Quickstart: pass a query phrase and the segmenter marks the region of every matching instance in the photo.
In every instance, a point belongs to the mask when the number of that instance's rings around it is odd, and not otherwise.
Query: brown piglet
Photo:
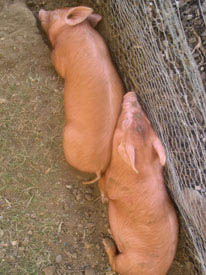
[[[116,245],[111,239],[105,238],[103,241],[112,269],[122,275],[165,275],[170,267],[175,255],[178,237],[178,223],[176,213],[165,186],[162,173],[162,168],[165,164],[166,158],[165,152],[161,142],[152,128],[150,123],[139,105],[135,92],[130,92],[125,95],[123,100],[122,109],[114,135],[113,142],[113,150],[110,164],[105,174],[99,181],[99,185],[102,195],[103,201],[107,200],[109,203],[109,220],[111,232]]]
[[[39,17],[43,28],[46,32],[51,42],[53,48],[52,57],[52,61],[59,75],[65,79],[64,100],[66,123],[63,135],[63,147],[66,159],[70,165],[82,171],[90,173],[94,173],[98,176],[93,180],[85,183],[91,183],[97,181],[108,165],[111,157],[113,133],[119,116],[123,92],[123,85],[111,60],[110,54],[104,40],[94,28],[101,19],[100,15],[93,13],[92,8],[81,6],[76,7],[59,9],[52,11],[46,11],[42,9],[39,12]]]

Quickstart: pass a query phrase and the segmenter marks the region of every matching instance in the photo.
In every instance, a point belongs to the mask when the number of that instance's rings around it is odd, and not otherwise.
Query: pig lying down
[[[79,7],[60,9],[53,11],[40,10],[39,17],[43,28],[46,32],[51,42],[53,49],[52,56],[52,60],[55,67],[60,76],[65,79],[64,99],[66,122],[63,137],[63,147],[66,159],[70,165],[82,171],[92,173],[96,173],[97,178],[92,181],[85,183],[92,183],[99,179],[109,163],[111,157],[112,145],[112,139],[114,131],[119,114],[122,100],[123,86],[121,81],[112,63],[108,49],[103,39],[94,28],[101,19],[100,15],[94,14],[92,9],[87,7],[79,6]]]
[[[104,176],[100,179],[99,184],[101,191],[103,200],[108,200],[109,204],[109,219],[112,236],[116,244],[111,240],[107,238],[103,240],[109,259],[112,269],[122,275],[166,275],[175,255],[178,235],[178,223],[176,214],[173,206],[165,187],[162,174],[162,166],[164,166],[166,159],[165,152],[160,140],[155,133],[140,106],[137,100],[135,92],[129,92],[124,97],[121,114],[114,135],[111,162]]]

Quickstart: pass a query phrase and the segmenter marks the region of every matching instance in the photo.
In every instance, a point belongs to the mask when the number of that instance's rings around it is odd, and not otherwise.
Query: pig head
[[[63,147],[66,159],[70,165],[82,171],[92,173],[96,173],[97,179],[87,183],[95,182],[105,170],[109,163],[111,156],[112,139],[117,120],[120,112],[123,90],[123,86],[114,66],[112,63],[108,49],[103,39],[94,28],[101,19],[100,15],[94,14],[92,8],[80,6],[78,7],[60,9],[53,11],[40,10],[39,15],[40,21],[50,40],[53,47],[52,58],[53,63],[59,75],[65,79],[64,100],[66,123],[63,136]]]
[[[174,258],[177,244],[178,232],[178,226],[177,217],[173,206],[165,187],[162,174],[162,166],[165,164],[166,158],[164,149],[159,139],[152,128],[150,123],[141,108],[137,100],[135,92],[129,92],[124,97],[121,114],[119,118],[117,127],[114,134],[112,156],[110,164],[105,174],[99,181],[99,186],[102,193],[103,200],[108,200],[109,204],[109,219],[112,236],[116,244],[106,237],[103,241],[112,269],[122,275],[165,275],[167,272]]]

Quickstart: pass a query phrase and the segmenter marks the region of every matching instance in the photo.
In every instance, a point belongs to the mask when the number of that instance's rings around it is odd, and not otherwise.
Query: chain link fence
[[[188,43],[180,13],[181,6],[179,1],[162,0],[156,1],[114,0],[109,1],[102,1],[101,13],[106,20],[107,30],[107,39],[117,62],[119,71],[126,86],[126,90],[135,89],[139,98],[162,141],[166,149],[167,157],[166,177],[169,190],[184,220],[188,235],[187,246],[200,273],[206,274],[206,185],[205,181],[206,169],[206,95],[201,76],[193,54],[201,45],[201,39],[194,30],[194,34],[196,43],[192,50]],[[199,1],[200,17],[205,21],[204,14],[205,4]]]

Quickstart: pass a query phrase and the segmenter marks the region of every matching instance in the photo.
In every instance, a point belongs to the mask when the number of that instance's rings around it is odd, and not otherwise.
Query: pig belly
[[[114,203],[110,201],[109,204],[108,215],[109,213],[109,222],[112,235],[116,243],[119,252],[123,252],[126,249],[131,246],[131,242],[136,248],[137,246],[137,236],[133,234],[132,234],[130,226],[129,227],[127,218],[124,218],[124,217],[113,204]],[[134,240],[131,240],[131,236],[132,238]]]
[[[78,130],[71,126],[67,126],[64,128],[63,139],[63,148],[66,159],[69,164],[75,168],[84,172],[93,173],[97,174],[105,171],[107,165],[108,165],[110,157],[111,146],[108,141],[94,134],[85,133],[82,131]]]

